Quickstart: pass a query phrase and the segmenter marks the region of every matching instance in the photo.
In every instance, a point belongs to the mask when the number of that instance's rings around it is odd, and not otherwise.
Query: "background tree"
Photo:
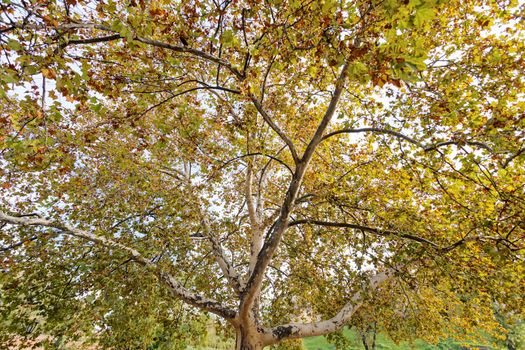
[[[184,304],[222,317],[236,331],[237,349],[257,349],[283,341],[335,332],[361,313],[394,336],[421,336],[432,341],[449,331],[466,338],[474,329],[499,330],[491,308],[495,301],[511,314],[524,311],[524,154],[523,5],[515,1],[386,0],[382,1],[135,1],[22,1],[1,2],[0,41],[2,50],[0,136],[1,240],[3,340],[14,333],[44,333],[66,337],[90,335],[99,340],[114,337],[115,326],[107,326],[107,320],[122,317],[122,302],[158,313],[158,320],[176,318]],[[29,324],[8,320],[11,314]]]

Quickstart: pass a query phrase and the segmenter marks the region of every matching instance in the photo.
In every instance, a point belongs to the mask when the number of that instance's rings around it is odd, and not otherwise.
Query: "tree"
[[[119,326],[107,326],[106,318],[120,311],[113,301],[128,300],[175,319],[179,310],[199,309],[223,318],[236,332],[237,349],[258,349],[287,340],[330,333],[361,319],[397,337],[409,334],[435,339],[448,331],[466,336],[479,327],[495,333],[499,327],[491,311],[494,301],[516,315],[524,310],[524,140],[523,5],[515,1],[372,0],[368,1],[227,0],[223,1],[141,1],[25,0],[2,2],[0,36],[2,48],[0,140],[1,145],[2,299],[2,314],[18,318],[18,328],[4,320],[6,335],[38,327],[47,334],[113,336]]]

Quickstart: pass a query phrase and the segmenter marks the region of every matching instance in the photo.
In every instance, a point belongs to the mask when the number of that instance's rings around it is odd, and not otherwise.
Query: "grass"
[[[378,333],[376,340],[376,346],[375,350],[463,350],[467,349],[496,350],[501,350],[485,345],[475,345],[467,347],[451,340],[445,340],[436,345],[427,343],[421,340],[416,340],[412,343],[404,342],[397,344],[384,334]],[[233,339],[224,339],[216,334],[215,326],[210,325],[208,329],[208,334],[204,343],[199,346],[188,346],[187,350],[229,350],[235,348],[235,343]],[[303,338],[303,343],[305,350],[335,350],[335,345],[331,344],[322,336]],[[364,350],[361,340],[356,331],[349,329],[344,329],[343,334],[349,341],[349,346],[344,350]]]
[[[412,343],[404,342],[397,344],[385,335],[381,333],[377,335],[376,344],[376,350],[455,350],[466,349],[466,347],[457,343],[452,340],[445,340],[436,345],[427,343],[421,340],[416,340]],[[335,345],[330,344],[323,336],[316,337],[304,338],[303,341],[306,350],[335,350]],[[350,344],[347,350],[364,350],[364,346],[362,344],[360,339],[354,330],[345,329],[343,333],[350,342]],[[494,350],[497,348],[484,345],[474,345],[467,348],[473,349]]]
[[[334,345],[328,343],[327,340],[323,337],[308,337],[310,338],[305,338],[303,339],[303,343],[306,349],[309,350],[316,350],[320,349],[327,350],[335,349]]]

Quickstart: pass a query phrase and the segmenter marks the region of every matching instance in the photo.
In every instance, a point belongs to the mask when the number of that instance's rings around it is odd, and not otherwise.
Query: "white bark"
[[[227,279],[229,283],[236,293],[240,293],[241,289],[241,285],[240,278],[237,272],[231,263],[229,262],[224,253],[222,246],[215,236],[212,231],[208,220],[205,214],[201,208],[202,221],[205,231],[205,235],[211,243],[212,247],[212,251],[215,259],[221,270]]]
[[[71,226],[66,224],[41,218],[17,217],[0,211],[0,222],[22,226],[39,226],[57,229],[61,233],[84,239],[101,245],[108,248],[114,248],[129,253],[133,260],[145,266],[151,272],[157,275],[165,284],[169,286],[172,293],[178,298],[189,304],[207,311],[211,312],[227,319],[233,319],[236,315],[235,311],[228,308],[216,301],[205,297],[191,291],[186,288],[171,275],[167,272],[160,270],[158,266],[142,255],[136,250],[106,237],[94,234]]]
[[[330,319],[306,324],[296,323],[286,324],[271,328],[266,334],[265,339],[265,344],[274,344],[284,339],[293,339],[314,336],[325,335],[336,331],[342,328],[349,321],[356,311],[363,304],[363,292],[361,291],[353,295],[349,302],[334,316]],[[377,288],[383,283],[393,276],[393,271],[389,270],[384,272],[379,273],[371,278],[369,282],[369,289],[373,290]]]
[[[222,272],[228,281],[233,290],[238,294],[240,294],[241,288],[241,282],[240,277],[225,255],[221,244],[214,234],[209,221],[208,215],[204,209],[201,201],[198,197],[196,200],[201,221],[205,231],[205,236],[211,243],[213,255]],[[188,186],[188,192],[192,194],[191,182],[191,178],[186,168],[186,163],[185,166],[185,173],[181,172],[175,169],[162,169],[161,172],[174,178],[184,183]]]
[[[261,228],[261,219],[254,203],[253,198],[252,184],[253,178],[253,174],[251,166],[251,163],[249,163],[247,169],[247,176],[246,180],[245,193],[248,210],[249,217],[250,221],[251,234],[250,245],[250,256],[248,273],[248,277],[250,276],[254,269],[257,261],[257,257],[262,247],[263,235]]]

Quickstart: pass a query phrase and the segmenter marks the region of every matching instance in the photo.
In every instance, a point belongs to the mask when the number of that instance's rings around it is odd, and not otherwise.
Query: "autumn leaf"
[[[397,341],[425,340],[433,343],[455,336],[463,346],[507,339],[509,325],[524,320],[525,178],[525,87],[523,73],[525,30],[521,6],[515,2],[406,0],[364,1],[167,1],[66,1],[63,7],[40,1],[2,2],[0,40],[2,52],[0,75],[0,277],[0,348],[13,347],[8,341],[44,335],[64,346],[78,338],[108,349],[133,348],[148,349],[200,347],[209,321],[220,322],[229,348],[253,350],[299,346],[303,337],[324,335],[339,348],[349,347],[340,330],[345,326],[356,331],[370,348],[375,334],[387,335]]]
[[[56,79],[56,73],[53,69],[47,68],[43,68],[41,71],[43,76],[49,79]]]

